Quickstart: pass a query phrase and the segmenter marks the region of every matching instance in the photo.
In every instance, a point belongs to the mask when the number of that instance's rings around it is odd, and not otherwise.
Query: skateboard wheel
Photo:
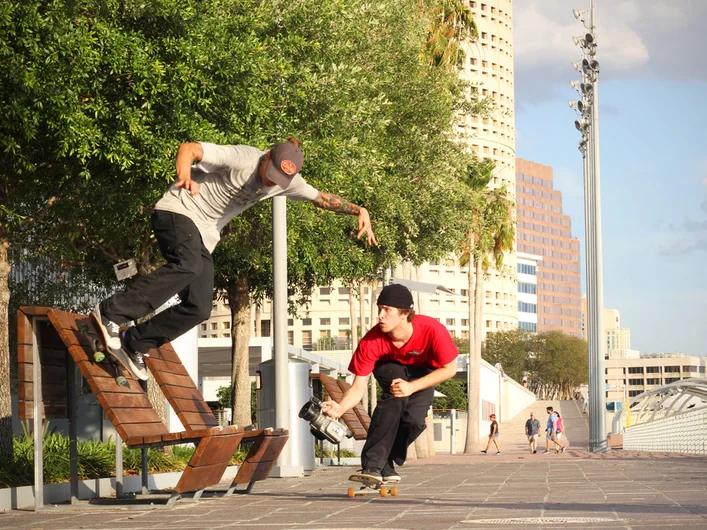
[[[390,490],[390,494],[393,496],[397,496],[398,492],[397,487],[392,487]]]
[[[349,488],[347,493],[349,498],[354,498],[356,493],[356,492],[354,488]]]
[[[388,491],[386,488],[381,488],[380,491],[380,496],[383,497],[387,497]]]
[[[98,351],[94,353],[93,358],[95,362],[100,363],[104,361],[105,359],[105,355],[103,352],[99,351]]]
[[[120,386],[127,386],[128,383],[126,378],[125,377],[121,375],[121,376],[116,377],[116,383]]]

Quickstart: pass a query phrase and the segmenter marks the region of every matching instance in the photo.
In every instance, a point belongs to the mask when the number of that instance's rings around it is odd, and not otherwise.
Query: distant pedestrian
[[[531,413],[529,418],[525,424],[525,433],[528,439],[531,454],[537,454],[537,440],[539,436],[540,426],[540,422],[536,418],[534,413]]]
[[[546,409],[549,416],[546,428],[547,435],[546,442],[546,449],[543,454],[547,454],[551,452],[550,447],[551,442],[555,444],[555,453],[565,452],[564,446],[557,440],[557,420],[558,418],[552,406],[550,406]]]
[[[502,364],[501,362],[497,362],[496,364],[495,362],[494,368],[498,370],[501,374],[502,377],[505,377],[505,375]]]
[[[497,441],[499,434],[498,425],[495,414],[490,414],[489,418],[491,422],[490,429],[489,440],[485,449],[486,450],[481,451],[482,454],[487,454],[488,451],[492,443],[495,445],[497,451],[495,455],[502,455],[501,451]]]
[[[555,411],[555,415],[557,416],[556,427],[556,440],[559,442],[561,439],[564,432],[564,427],[563,420],[560,415],[559,411]]]

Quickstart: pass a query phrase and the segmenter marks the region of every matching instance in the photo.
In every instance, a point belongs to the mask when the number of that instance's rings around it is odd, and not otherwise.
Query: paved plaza
[[[172,528],[182,530],[234,528],[245,529],[467,529],[495,529],[522,526],[532,528],[696,528],[707,528],[707,457],[631,452],[616,450],[603,454],[587,453],[586,448],[586,424],[574,402],[562,402],[560,406],[567,425],[571,447],[563,454],[530,454],[522,442],[522,424],[527,416],[523,413],[500,427],[503,455],[439,455],[433,459],[413,461],[403,467],[398,496],[384,498],[374,495],[349,499],[346,492],[351,484],[347,479],[353,468],[336,467],[318,468],[311,477],[272,479],[258,483],[251,494],[222,498],[205,494],[198,503],[180,501],[171,511],[144,503],[127,507],[100,505],[50,508],[44,512],[16,511],[0,514],[0,529],[139,529]],[[531,408],[542,418],[545,404],[539,402]]]

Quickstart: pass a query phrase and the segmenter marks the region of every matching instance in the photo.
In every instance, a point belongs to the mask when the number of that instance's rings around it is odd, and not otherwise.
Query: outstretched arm
[[[203,149],[200,143],[182,143],[179,147],[176,159],[176,170],[177,178],[176,187],[188,190],[192,196],[197,195],[199,191],[198,183],[191,180],[191,168],[194,162],[200,161],[203,157]]]
[[[352,203],[345,199],[333,194],[324,192],[319,192],[316,198],[312,201],[315,206],[330,211],[358,216],[358,232],[357,237],[361,238],[362,235],[366,234],[368,243],[378,246],[372,227],[369,215],[367,210]]]
[[[332,400],[324,402],[322,412],[327,415],[335,419],[339,418],[346,412],[357,405],[361,400],[367,388],[367,382],[368,380],[366,376],[355,376],[354,380],[350,388],[344,392],[341,399],[338,403]]]

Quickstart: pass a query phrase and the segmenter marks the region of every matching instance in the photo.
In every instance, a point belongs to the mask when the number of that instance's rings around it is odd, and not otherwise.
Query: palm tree
[[[428,37],[426,45],[426,50],[430,63],[435,66],[450,67],[459,65],[465,56],[460,44],[465,41],[473,41],[478,35],[478,30],[470,8],[461,0],[437,0],[433,5],[431,15],[432,23],[428,29]]]
[[[469,355],[467,373],[468,403],[467,430],[465,453],[474,453],[479,439],[480,368],[482,335],[483,276],[492,264],[498,270],[502,269],[505,252],[513,249],[515,230],[513,215],[514,205],[505,187],[487,190],[486,186],[490,180],[494,166],[493,161],[485,160],[471,170],[466,182],[476,196],[472,224],[460,253],[460,266],[468,266],[469,318]]]

